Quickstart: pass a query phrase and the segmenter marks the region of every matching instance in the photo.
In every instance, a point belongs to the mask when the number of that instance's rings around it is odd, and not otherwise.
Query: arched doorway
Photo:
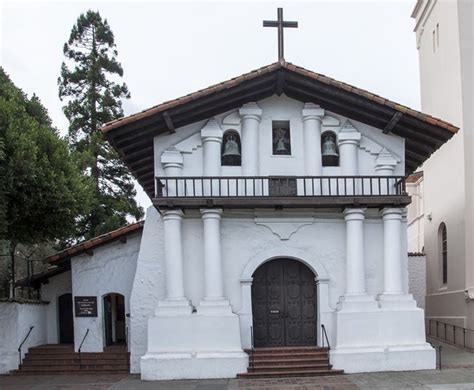
[[[104,320],[105,346],[117,345],[126,343],[125,307],[124,297],[122,294],[114,293],[109,293],[103,297]]]
[[[73,315],[72,294],[68,293],[62,295],[58,297],[58,307],[59,329],[59,343],[68,343],[66,344],[74,343],[74,326]]]
[[[317,345],[317,303],[315,275],[305,264],[293,259],[281,258],[266,262],[254,272],[252,286],[252,306],[254,337],[254,347],[267,347]]]

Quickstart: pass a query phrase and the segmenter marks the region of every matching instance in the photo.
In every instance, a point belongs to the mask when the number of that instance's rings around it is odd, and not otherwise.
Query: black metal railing
[[[200,198],[261,197],[324,197],[383,196],[406,195],[405,180],[404,176],[278,176],[270,177],[256,176],[252,177],[236,176],[205,177],[201,176],[156,177],[156,198]]]
[[[85,340],[89,333],[89,328],[87,328],[86,332],[82,340],[78,349],[79,357],[79,365],[81,369],[82,367],[82,359],[81,352],[83,344]]]
[[[324,349],[325,345],[325,341],[326,341],[328,350],[330,350],[331,349],[329,339],[324,324],[321,324],[322,334],[323,335],[322,340],[322,346]]]
[[[21,343],[18,348],[19,358],[19,368],[21,368],[22,364],[22,355],[21,350],[23,345],[26,341],[30,335],[32,331],[34,328],[34,326],[30,326],[29,330],[25,337]]]
[[[250,326],[251,345],[250,353],[251,351],[250,359],[250,363],[249,367],[252,368],[253,368],[253,356],[255,348],[254,343],[254,337],[253,326]]]
[[[432,319],[428,319],[427,327],[426,332],[428,336],[442,341],[447,343],[464,348],[474,350],[474,330]]]

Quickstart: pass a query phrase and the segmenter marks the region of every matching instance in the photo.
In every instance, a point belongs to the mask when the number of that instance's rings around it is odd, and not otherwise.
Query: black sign
[[[97,317],[97,296],[74,296],[75,310],[75,317]]]

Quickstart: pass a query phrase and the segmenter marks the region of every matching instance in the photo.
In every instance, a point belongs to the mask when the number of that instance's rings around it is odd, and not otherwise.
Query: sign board
[[[97,296],[74,296],[75,312],[75,317],[97,317]]]

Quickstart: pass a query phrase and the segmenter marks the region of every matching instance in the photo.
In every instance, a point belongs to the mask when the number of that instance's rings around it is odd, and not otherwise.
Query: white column
[[[204,176],[221,176],[221,147],[223,131],[215,119],[210,119],[201,131],[201,135],[203,147],[203,172]]]
[[[358,158],[358,147],[361,139],[361,135],[348,120],[340,131],[338,135],[339,158],[341,170],[343,175],[354,176],[359,175]]]
[[[164,236],[165,262],[165,299],[159,302],[157,310],[157,314],[166,314],[170,312],[174,314],[191,314],[191,307],[188,300],[185,298],[184,291],[183,257],[182,240],[182,224],[183,212],[180,210],[169,210],[163,212]]]
[[[167,150],[162,153],[161,162],[165,177],[178,177],[182,176],[183,166],[183,157],[180,151],[174,150]],[[167,196],[176,196],[178,192],[178,194],[182,196],[183,195],[183,183],[179,181],[170,181],[166,183],[168,184],[163,183],[165,186],[164,190]]]
[[[241,121],[242,167],[242,176],[259,176],[259,127],[262,111],[256,103],[247,103],[239,111],[241,117]]]
[[[384,294],[403,294],[402,266],[401,259],[401,230],[402,210],[399,208],[384,208],[382,212],[383,218],[384,242]]]
[[[379,153],[376,160],[375,170],[377,176],[393,176],[395,167],[397,163],[397,161],[393,155],[384,147]],[[382,180],[379,191],[380,195],[394,194],[396,181],[393,179],[387,179],[388,183],[384,180]]]
[[[315,104],[311,103],[306,103],[302,111],[304,142],[305,175],[312,176],[320,176],[322,173],[321,140],[321,127],[322,121],[325,111]]]
[[[204,298],[201,302],[197,312],[202,314],[210,313],[215,314],[225,312],[230,313],[230,307],[228,302],[224,297],[221,246],[220,224],[221,220],[222,210],[218,209],[202,209],[201,214],[203,222],[203,236],[204,258],[204,266],[205,286]]]
[[[344,210],[344,216],[346,224],[346,268],[345,272],[346,278],[345,296],[341,298],[341,303],[342,309],[350,310],[357,309],[375,309],[377,305],[373,297],[367,295],[365,271],[364,231],[365,209],[359,208],[349,208]]]

